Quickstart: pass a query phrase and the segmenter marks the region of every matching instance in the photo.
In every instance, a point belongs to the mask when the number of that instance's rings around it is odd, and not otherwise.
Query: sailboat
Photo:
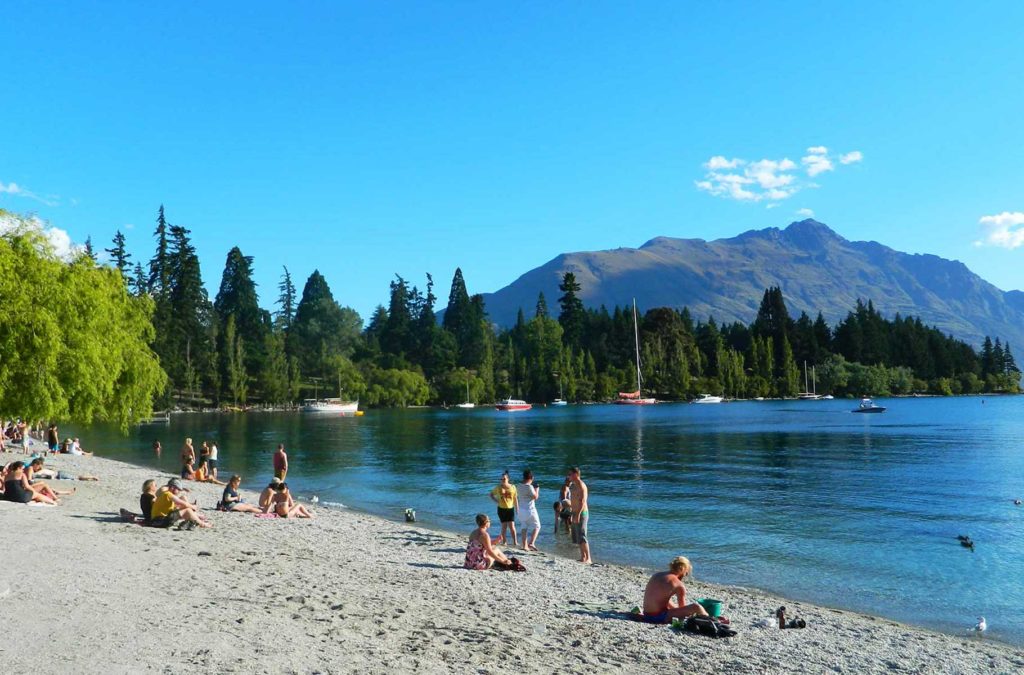
[[[559,383],[559,392],[560,394],[558,398],[554,400],[551,404],[553,406],[566,406],[567,404],[563,397],[562,383],[560,377],[558,377],[558,373],[554,373],[558,379]]]
[[[475,403],[470,401],[469,390],[469,381],[467,378],[466,385],[466,401],[462,403],[456,404],[455,408],[466,409],[470,409],[475,408]]]
[[[805,383],[804,392],[798,394],[798,398],[801,400],[818,400],[822,399],[822,396],[816,394],[816,381],[813,385],[813,389],[808,390],[807,367],[806,361],[804,361],[804,369]],[[812,372],[813,374],[813,367]]]
[[[657,403],[656,398],[646,398],[642,396],[642,379],[640,367],[639,344],[637,316],[635,297],[633,303],[634,334],[635,342],[637,389],[635,392],[619,392],[615,403],[622,405],[652,405]]]

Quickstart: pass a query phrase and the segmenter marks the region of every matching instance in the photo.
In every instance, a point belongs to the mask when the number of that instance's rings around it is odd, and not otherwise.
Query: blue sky
[[[216,292],[226,253],[234,244],[253,257],[263,305],[272,305],[283,264],[301,285],[315,267],[325,274],[338,300],[368,317],[396,272],[422,286],[424,272],[433,272],[443,307],[454,267],[462,266],[470,292],[494,291],[561,252],[636,246],[658,235],[712,239],[796,221],[809,212],[849,239],[873,239],[901,250],[958,259],[1002,289],[1019,289],[1024,223],[1024,52],[1018,44],[1024,4],[892,3],[463,3],[42,3],[7,1],[0,10],[0,56],[4,101],[0,108],[0,207],[39,215],[80,243],[90,234],[99,249],[121,228],[136,258],[149,259],[156,208],[164,203],[170,222],[191,227],[211,295]]]

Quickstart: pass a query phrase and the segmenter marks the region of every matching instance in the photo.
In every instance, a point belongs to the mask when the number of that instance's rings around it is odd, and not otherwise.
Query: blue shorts
[[[644,623],[655,624],[663,624],[667,622],[668,618],[668,611],[667,609],[658,614],[650,615],[645,614],[640,618]]]

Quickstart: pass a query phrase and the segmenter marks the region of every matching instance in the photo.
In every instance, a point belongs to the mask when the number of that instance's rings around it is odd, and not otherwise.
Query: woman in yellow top
[[[497,504],[497,510],[501,526],[501,534],[498,543],[507,544],[506,533],[507,529],[511,532],[512,544],[517,546],[517,534],[515,526],[517,488],[510,481],[509,474],[507,470],[502,475],[501,482],[490,492],[490,496]]]

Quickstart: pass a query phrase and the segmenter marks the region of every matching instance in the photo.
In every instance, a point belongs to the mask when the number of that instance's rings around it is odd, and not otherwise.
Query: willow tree
[[[149,345],[153,337],[151,298],[131,296],[118,269],[97,266],[88,255],[78,253],[71,262],[58,258],[43,234],[41,222],[0,211],[4,234],[0,236],[0,298],[11,320],[0,322],[0,417],[20,416],[32,420],[68,420],[86,424],[96,420],[115,422],[125,429],[136,420],[151,416],[153,395],[164,387],[167,379]]]

